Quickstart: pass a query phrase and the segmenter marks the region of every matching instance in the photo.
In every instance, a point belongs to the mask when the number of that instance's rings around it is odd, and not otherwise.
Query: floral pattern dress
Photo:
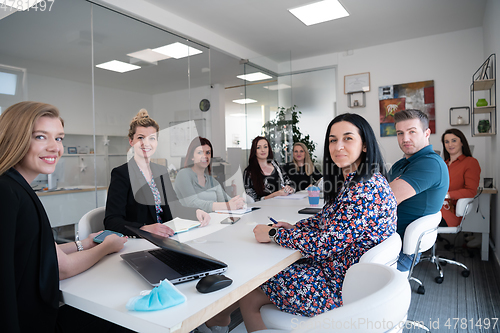
[[[336,199],[326,204],[323,210],[314,216],[295,223],[296,228],[288,229],[279,228],[275,237],[276,243],[284,247],[300,250],[304,258],[288,267],[266,282],[261,287],[275,305],[283,311],[310,317],[342,305],[342,285],[347,269],[352,265],[358,262],[360,257],[368,250],[390,236],[396,231],[397,217],[397,202],[387,180],[379,173],[374,174],[368,181],[348,185],[356,173],[351,173],[346,178],[343,188]]]

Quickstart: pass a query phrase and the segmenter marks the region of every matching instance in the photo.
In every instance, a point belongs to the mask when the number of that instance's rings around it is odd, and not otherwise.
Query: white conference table
[[[121,259],[120,254],[156,247],[144,239],[130,239],[119,253],[108,255],[90,269],[78,275],[60,282],[61,298],[64,303],[135,331],[146,332],[189,332],[238,300],[286,267],[302,257],[300,252],[280,247],[273,243],[260,244],[254,239],[253,229],[256,225],[270,223],[266,216],[272,216],[279,220],[295,222],[309,215],[297,214],[298,209],[310,206],[306,200],[289,200],[271,199],[263,205],[259,202],[251,205],[262,208],[241,216],[241,220],[232,225],[220,225],[220,221],[229,215],[212,213],[212,219],[206,230],[198,228],[185,233],[186,236],[193,232],[209,232],[211,227],[215,232],[187,242],[186,243],[226,263],[228,267],[225,275],[233,280],[232,285],[216,292],[205,294],[198,293],[195,287],[198,280],[177,284],[176,287],[187,297],[187,301],[180,305],[159,311],[145,312],[128,311],[125,306],[129,299],[139,295],[141,291],[153,288],[148,283]]]

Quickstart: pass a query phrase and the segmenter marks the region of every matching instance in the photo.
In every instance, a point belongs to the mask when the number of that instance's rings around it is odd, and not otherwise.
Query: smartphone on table
[[[123,237],[123,234],[116,232],[108,230],[104,230],[104,231],[100,233],[96,236],[94,237],[93,241],[97,243],[102,243],[106,237],[112,234],[115,234],[121,237]]]
[[[233,224],[240,220],[240,217],[228,217],[226,218],[219,223],[223,224]]]

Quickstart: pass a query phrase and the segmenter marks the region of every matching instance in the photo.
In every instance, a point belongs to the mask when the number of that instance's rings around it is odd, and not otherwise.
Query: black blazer
[[[297,169],[292,161],[287,164],[283,165],[283,168],[292,182],[292,187],[297,191],[305,190],[309,185],[313,184],[320,179],[321,179],[322,175],[314,165],[314,170],[312,174],[308,176],[305,171],[305,166],[300,167]]]
[[[59,298],[59,281],[57,255],[51,228],[48,218],[42,204],[35,193],[26,181],[15,169],[12,168],[0,176],[0,205],[2,233],[4,237],[0,243],[0,263],[2,271],[0,275],[0,292],[2,296],[2,331],[9,332],[55,332],[57,313]]]
[[[113,169],[111,175],[111,181],[108,189],[104,224],[106,229],[116,231],[126,235],[133,236],[134,234],[124,226],[127,225],[139,228],[145,225],[152,224],[157,222],[154,198],[151,190],[134,159],[132,158],[129,162]],[[164,212],[160,215],[164,223],[170,221],[175,217],[179,217],[187,219],[196,220],[196,209],[182,206],[174,190],[168,174],[167,168],[154,163],[150,163],[151,170],[157,187],[161,197],[161,207]]]

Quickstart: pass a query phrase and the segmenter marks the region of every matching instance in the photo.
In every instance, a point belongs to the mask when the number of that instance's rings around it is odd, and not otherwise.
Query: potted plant
[[[280,107],[275,119],[268,121],[263,125],[264,135],[269,141],[276,160],[280,163],[290,162],[292,160],[293,148],[293,142],[301,142],[305,144],[309,151],[313,163],[315,163],[315,157],[314,152],[317,144],[312,141],[309,135],[303,135],[298,126],[299,121],[300,119],[301,111],[296,110],[296,105],[289,108]]]

